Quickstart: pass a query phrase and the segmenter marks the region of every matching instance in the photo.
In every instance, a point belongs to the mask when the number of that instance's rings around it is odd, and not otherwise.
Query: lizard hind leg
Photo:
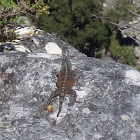
[[[76,98],[77,98],[76,93],[73,89],[68,88],[67,91],[68,94],[70,94],[74,96],[74,100],[76,103],[80,103],[80,101],[77,101]]]
[[[57,114],[57,118],[58,117],[62,109],[62,105],[64,100],[64,96],[66,95],[60,95],[59,100],[60,100],[59,103],[59,110]]]
[[[49,105],[51,103],[52,99],[59,95],[60,94],[60,90],[58,89],[56,89],[50,96],[48,99],[47,105]]]
[[[53,98],[54,98],[60,94],[60,90],[58,89],[56,89],[50,96],[48,99],[48,101],[46,105],[45,105],[41,111],[42,111],[46,110],[47,106],[51,103]]]

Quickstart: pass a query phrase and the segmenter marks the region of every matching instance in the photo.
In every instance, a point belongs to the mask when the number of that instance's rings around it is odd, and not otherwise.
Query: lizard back
[[[68,59],[64,59],[61,66],[61,69],[58,76],[57,83],[56,84],[58,88],[72,88],[75,83],[75,75],[74,77],[75,72],[72,70],[72,66],[70,61]]]

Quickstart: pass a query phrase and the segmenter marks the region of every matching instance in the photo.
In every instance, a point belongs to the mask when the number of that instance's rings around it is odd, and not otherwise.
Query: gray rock
[[[140,47],[135,47],[134,50],[135,56],[139,58],[140,58]]]
[[[31,26],[32,25],[31,21],[32,22],[30,18],[26,16],[19,16],[17,20],[17,23],[22,26]]]
[[[139,20],[140,22],[140,17],[137,17],[136,19],[126,24],[123,24],[121,25],[121,22],[120,25],[121,26],[120,29],[121,33],[123,38],[129,38],[127,37],[131,38],[136,41],[137,44],[140,45],[140,29],[139,31],[140,27],[140,23]]]
[[[0,137],[3,140],[9,140],[13,139],[20,140],[139,140],[140,138],[140,73],[134,69],[128,66],[113,62],[107,62],[93,58],[89,58],[79,52],[66,43],[49,34],[44,34],[45,38],[40,37],[38,39],[40,43],[40,47],[36,53],[24,53],[16,52],[0,53],[0,102],[1,106],[0,121]],[[64,56],[67,56],[72,62],[73,69],[76,69],[76,76],[77,82],[73,88],[77,94],[77,99],[82,103],[73,103],[73,97],[69,95],[66,95],[61,112],[59,117],[55,117],[58,111],[58,105],[59,101],[56,97],[53,102],[54,109],[51,113],[47,111],[43,112],[38,111],[47,103],[47,100],[50,95],[56,88],[56,76],[55,72],[60,70],[61,62]],[[56,55],[51,55],[44,52],[44,45],[49,42],[53,42],[59,45],[63,52],[63,56]],[[32,49],[35,44],[30,44]]]

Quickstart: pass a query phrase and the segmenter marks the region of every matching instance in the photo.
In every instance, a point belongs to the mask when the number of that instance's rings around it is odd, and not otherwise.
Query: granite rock
[[[106,61],[93,58],[89,58],[79,52],[70,45],[48,33],[44,33],[43,35],[37,38],[39,44],[37,48],[33,42],[24,42],[33,50],[32,53],[24,53],[13,51],[6,53],[0,53],[0,102],[1,106],[0,111],[0,139],[3,140],[74,140],[139,140],[140,138],[140,73],[132,67],[109,61]],[[74,103],[73,97],[69,95],[66,95],[60,116],[56,117],[59,101],[56,97],[53,102],[54,110],[53,112],[40,112],[40,110],[47,102],[47,100],[50,95],[56,88],[56,72],[60,70],[62,58],[68,57],[72,63],[73,69],[76,69],[76,83],[73,88],[77,94],[77,99],[81,103]],[[45,45],[49,42],[55,42],[62,50],[62,55],[53,55],[45,53]]]
[[[139,20],[140,22],[140,17],[135,18],[133,21],[132,21],[128,23],[125,25],[124,23],[122,26],[120,22],[120,28],[119,29],[121,32],[123,38],[130,38],[134,40],[134,42],[135,40],[139,47],[140,45],[140,29],[139,31],[140,27],[140,23]]]

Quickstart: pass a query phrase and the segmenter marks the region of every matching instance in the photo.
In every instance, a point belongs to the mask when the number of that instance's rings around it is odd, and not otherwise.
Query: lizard
[[[71,88],[74,86],[75,82],[75,70],[72,70],[72,65],[69,59],[65,58],[67,59],[63,59],[61,67],[59,74],[57,74],[57,80],[56,84],[57,88],[50,96],[48,99],[47,105],[45,105],[45,108],[44,106],[43,111],[47,108],[52,101],[52,99],[56,97],[57,96],[59,96],[59,110],[57,114],[57,118],[58,117],[62,109],[62,105],[66,94],[70,94],[74,96],[74,99],[76,103],[78,103],[80,102],[76,100],[76,92]]]

